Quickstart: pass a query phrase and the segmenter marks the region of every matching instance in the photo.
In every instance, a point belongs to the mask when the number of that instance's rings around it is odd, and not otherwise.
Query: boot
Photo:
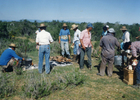
[[[71,59],[70,55],[68,55],[68,59]]]

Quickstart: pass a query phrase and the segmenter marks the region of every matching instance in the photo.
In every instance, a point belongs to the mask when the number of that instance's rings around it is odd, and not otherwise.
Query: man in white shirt
[[[122,38],[123,42],[121,44],[121,49],[123,49],[124,45],[124,43],[129,42],[130,42],[130,34],[127,30],[126,26],[121,26],[123,27],[119,30],[122,30],[123,34]]]
[[[74,59],[76,62],[76,58],[77,58],[79,54],[77,53],[79,48],[80,42],[80,36],[81,32],[78,28],[78,25],[73,24],[71,30],[72,30],[76,31],[74,33],[73,45],[74,47],[73,51],[74,55]]]
[[[50,43],[54,42],[53,41],[51,34],[49,32],[45,31],[46,29],[46,28],[45,24],[40,24],[40,25],[39,27],[41,31],[37,34],[36,40],[36,44],[39,45],[39,62],[38,67],[39,73],[42,73],[43,63],[43,59],[45,55],[45,61],[46,67],[45,65],[46,74],[49,74],[50,72],[50,65],[49,61],[50,55]]]

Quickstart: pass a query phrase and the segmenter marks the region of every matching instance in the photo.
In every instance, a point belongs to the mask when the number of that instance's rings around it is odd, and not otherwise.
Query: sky
[[[76,22],[90,22],[92,23],[97,22],[101,22],[105,23],[108,22],[113,23],[118,22],[122,24],[128,24],[139,23],[140,25],[140,0],[0,0],[0,20],[19,20],[23,19],[34,20],[42,20],[40,21],[49,20],[60,20]]]

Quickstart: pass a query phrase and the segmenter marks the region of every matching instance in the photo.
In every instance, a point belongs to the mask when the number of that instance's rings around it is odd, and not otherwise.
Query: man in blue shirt
[[[64,57],[64,54],[66,50],[66,55],[67,53],[69,59],[71,59],[70,56],[69,50],[68,39],[70,44],[71,43],[70,34],[69,28],[68,30],[67,27],[66,23],[63,24],[63,29],[60,30],[59,39],[59,43],[61,43],[62,56]]]
[[[18,60],[24,60],[24,58],[19,57],[15,52],[15,48],[17,48],[15,44],[11,43],[9,46],[9,48],[5,50],[2,54],[0,58],[0,67],[1,65],[3,69],[2,70],[3,72],[7,71],[4,69],[7,69],[9,66],[12,67],[14,66],[14,62]]]
[[[102,34],[101,39],[102,37],[107,35],[107,29],[109,29],[105,26],[104,25]]]

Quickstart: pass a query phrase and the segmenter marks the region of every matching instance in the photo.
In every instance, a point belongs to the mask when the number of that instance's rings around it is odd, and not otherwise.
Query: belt
[[[39,44],[39,46],[44,45],[51,45],[49,44]]]

